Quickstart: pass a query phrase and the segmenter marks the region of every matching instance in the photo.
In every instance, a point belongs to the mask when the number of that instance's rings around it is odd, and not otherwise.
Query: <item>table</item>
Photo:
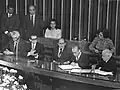
[[[91,78],[79,75],[70,74],[68,73],[60,72],[57,70],[56,69],[57,66],[53,64],[54,63],[40,61],[39,66],[39,67],[37,66],[36,68],[36,64],[32,64],[27,62],[31,60],[27,59],[29,58],[19,57],[18,61],[15,61],[15,57],[13,56],[0,56],[0,65],[3,65],[8,67],[13,68],[24,71],[34,73],[41,75],[43,75],[47,77],[51,77],[53,79],[58,79],[66,82],[67,85],[69,82],[69,86],[71,86],[71,82],[73,86],[74,84],[73,88],[74,86],[77,87],[81,87],[82,88],[81,90],[101,90],[101,87],[104,90],[120,90],[120,82],[114,81],[103,80],[99,79]],[[51,66],[49,66],[50,64]],[[50,67],[52,66],[52,68]],[[44,65],[46,66],[43,66]],[[76,86],[75,85],[76,85],[78,86]],[[91,89],[90,88],[91,86]]]

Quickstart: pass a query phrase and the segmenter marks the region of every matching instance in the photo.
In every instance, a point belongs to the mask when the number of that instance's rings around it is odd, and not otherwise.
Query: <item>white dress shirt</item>
[[[60,57],[63,51],[63,48],[59,48],[58,55],[58,57]]]
[[[78,56],[76,57],[76,61],[78,61],[79,57],[80,59],[81,54],[80,50],[79,52],[80,52]]]
[[[33,20],[32,23],[34,27],[35,21],[35,13],[34,15],[30,15],[30,20]]]
[[[60,33],[62,33],[61,29],[59,29],[49,30],[47,27],[45,34],[46,39],[47,38],[60,39],[62,34]]]
[[[13,15],[9,13],[8,12],[8,17],[11,17]]]
[[[36,44],[37,43],[31,43],[32,48],[31,46],[32,50],[35,50]]]

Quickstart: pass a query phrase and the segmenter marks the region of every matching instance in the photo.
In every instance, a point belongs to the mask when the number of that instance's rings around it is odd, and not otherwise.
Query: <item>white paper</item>
[[[71,72],[80,73],[91,73],[91,69],[72,69]]]
[[[95,73],[102,75],[113,75],[113,73],[111,72],[102,71],[98,69],[94,71],[96,72]]]
[[[59,65],[57,66],[64,70],[69,69],[76,69],[76,68],[80,69],[81,68],[77,65]]]

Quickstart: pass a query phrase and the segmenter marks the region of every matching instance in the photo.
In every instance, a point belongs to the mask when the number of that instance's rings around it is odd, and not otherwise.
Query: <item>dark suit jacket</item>
[[[30,21],[30,14],[29,14],[25,16],[24,21],[24,26],[23,27],[25,31],[25,33],[27,37],[27,38],[31,36],[33,34],[38,35],[36,36],[42,37],[43,36],[43,32],[44,22],[43,21],[37,13],[35,16],[35,22],[33,26],[32,21],[31,19]]]
[[[22,56],[26,56],[27,55],[27,51],[26,46],[27,44],[25,40],[21,39],[20,40],[18,44],[18,55]],[[11,39],[8,44],[4,49],[4,50],[7,49],[15,53],[14,46],[14,41]]]
[[[10,17],[8,17],[8,13],[4,13],[1,18],[1,26],[2,32],[7,31],[5,30],[12,31],[16,29],[19,29],[20,22],[19,17],[18,15],[14,14]]]
[[[72,50],[71,52],[72,49],[67,47],[67,44],[64,48],[64,49],[59,59],[59,56],[58,58],[59,47],[57,45],[54,49],[53,47],[53,56],[52,57],[54,58],[52,59],[62,63],[66,61],[69,61],[72,55]]]
[[[35,50],[37,51],[34,53],[38,53],[39,57],[39,59],[44,59],[44,46],[41,44],[37,42],[36,45]],[[26,51],[30,52],[32,47],[30,42],[29,44],[28,42],[27,48],[28,46],[28,50]]]
[[[74,57],[74,54],[70,60],[70,64],[71,63],[73,62],[78,63],[78,65],[82,68],[89,68],[89,59],[87,55],[83,53],[81,53],[81,55],[79,59],[77,61],[75,55]]]
[[[109,72],[113,72],[113,74],[116,74],[117,66],[116,61],[112,56],[108,62],[106,62],[101,59],[98,64],[97,66],[98,67],[96,68],[101,67],[101,70]]]

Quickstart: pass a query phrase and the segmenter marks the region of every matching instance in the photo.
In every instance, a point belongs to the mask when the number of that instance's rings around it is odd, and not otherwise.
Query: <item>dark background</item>
[[[25,14],[25,1],[27,1],[27,5],[35,4],[34,1],[36,1],[37,11],[40,15],[41,14],[43,20],[48,21],[52,18],[52,17],[56,19],[59,26],[62,30],[62,34],[66,39],[70,39],[70,40],[75,36],[77,36],[79,39],[80,40],[86,37],[90,42],[92,41],[98,28],[106,28],[108,29],[110,33],[110,37],[113,41],[115,45],[116,49],[116,54],[119,55],[120,49],[119,50],[120,44],[120,39],[119,41],[120,31],[120,25],[119,27],[120,21],[120,0],[8,0],[8,3],[12,5],[16,6],[16,1],[17,1],[17,8],[18,12],[17,12],[20,16],[21,22],[21,24],[23,20],[22,19]],[[1,16],[2,12],[5,12],[6,8],[6,0],[0,0],[0,14]]]

